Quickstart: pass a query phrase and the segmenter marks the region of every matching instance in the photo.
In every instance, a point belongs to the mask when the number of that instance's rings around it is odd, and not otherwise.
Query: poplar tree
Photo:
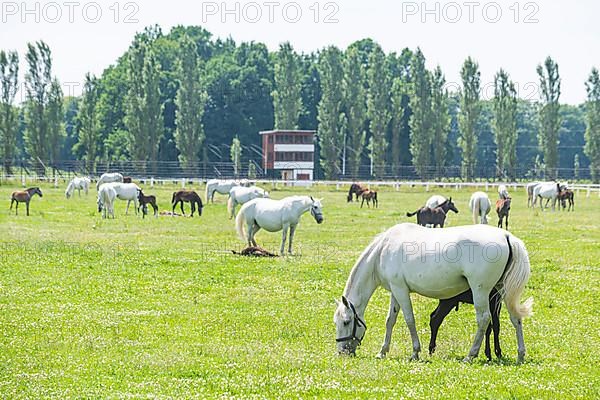
[[[275,65],[274,69],[275,89],[272,94],[273,99],[275,122],[275,128],[283,130],[294,130],[298,129],[298,123],[302,109],[302,83],[300,67],[300,60],[289,42],[280,45],[280,49],[275,56]]]
[[[477,151],[478,136],[477,125],[479,118],[481,109],[480,100],[480,73],[478,64],[469,56],[465,61],[461,69],[462,89],[460,95],[460,103],[459,126],[460,130],[459,145],[462,151],[462,178],[468,180],[473,180],[477,158]]]
[[[348,149],[347,157],[350,174],[354,177],[358,176],[361,160],[361,156],[365,145],[366,135],[367,112],[365,78],[365,71],[359,49],[355,46],[350,46],[346,52],[344,63],[344,77],[343,81],[344,89],[344,98],[347,121],[347,127],[348,139],[346,145]]]
[[[427,177],[427,168],[430,164],[431,159],[432,133],[432,114],[431,91],[431,74],[427,70],[425,64],[425,57],[419,48],[414,55],[411,63],[412,81],[410,92],[410,106],[412,110],[412,115],[410,121],[410,151],[413,158],[413,164],[418,174],[423,178]]]
[[[494,118],[493,122],[494,136],[497,150],[496,155],[496,167],[499,175],[504,177],[507,173],[511,178],[515,178],[516,158],[517,128],[517,95],[514,83],[510,79],[508,73],[500,68],[494,79],[494,93],[493,106]]]
[[[369,144],[370,156],[373,167],[373,175],[377,177],[382,177],[385,173],[385,157],[388,143],[386,137],[389,124],[391,120],[390,95],[391,93],[391,80],[386,64],[386,58],[382,48],[376,45],[373,49],[369,58],[369,68],[367,72],[369,85],[367,105],[367,111],[370,122],[371,139]]]
[[[538,138],[542,151],[547,177],[555,179],[557,177],[558,157],[558,135],[561,124],[559,97],[561,93],[561,81],[558,66],[551,57],[547,57],[543,65],[538,65],[537,71],[540,81],[541,108],[540,111],[540,128]]]
[[[586,106],[586,117],[585,146],[584,151],[590,162],[590,171],[594,182],[597,183],[600,181],[600,74],[597,68],[593,68],[586,82],[587,99]]]
[[[4,163],[5,174],[12,175],[12,161],[15,155],[17,135],[18,117],[18,111],[14,104],[15,99],[18,88],[19,58],[17,52],[10,52],[0,51],[0,153]]]

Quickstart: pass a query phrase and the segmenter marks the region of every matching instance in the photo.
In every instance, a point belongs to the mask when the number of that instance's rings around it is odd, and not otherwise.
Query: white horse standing
[[[99,189],[102,184],[116,182],[123,182],[124,178],[122,174],[118,173],[104,173],[106,174],[102,174],[96,185],[97,190],[100,190]]]
[[[559,192],[560,194],[560,184],[555,182],[549,182],[547,183],[542,183],[534,187],[533,194],[534,198],[533,205],[534,208],[536,204],[539,197],[540,204],[540,208],[543,210],[548,207],[548,203],[552,200],[552,209],[554,212]],[[543,204],[543,199],[546,199],[545,207]]]
[[[84,190],[85,195],[88,195],[90,185],[91,181],[89,178],[85,177],[80,178],[75,176],[69,183],[65,191],[65,195],[68,200],[73,194],[74,190],[78,190],[79,197],[81,195],[81,190]]]
[[[136,214],[138,213],[138,201],[139,203],[138,191],[141,190],[136,184],[132,183],[124,183],[115,182],[103,184],[100,188],[101,189],[105,186],[109,186],[113,188],[116,193],[116,197],[121,200],[127,201],[126,211],[126,215],[128,215],[128,211],[131,203],[133,201]]]
[[[472,194],[469,202],[469,206],[472,213],[473,219],[473,224],[488,224],[487,216],[491,210],[491,202],[487,194],[483,192],[476,192]]]
[[[472,289],[478,328],[471,349],[464,361],[469,361],[478,355],[485,332],[490,322],[489,297],[491,289],[498,286],[509,312],[511,321],[516,330],[519,362],[524,360],[525,352],[522,324],[522,319],[531,315],[533,300],[529,298],[523,305],[519,301],[530,274],[529,258],[523,242],[511,234],[498,228],[482,225],[464,226],[445,229],[433,230],[410,224],[400,224],[381,234],[364,250],[354,266],[347,281],[342,299],[335,312],[336,338],[338,353],[353,354],[364,338],[366,330],[364,315],[367,305],[375,290],[380,286],[391,292],[390,307],[386,322],[386,335],[378,357],[383,358],[389,351],[392,333],[400,308],[411,335],[413,348],[412,359],[417,360],[421,349],[416,327],[410,293],[415,293],[435,299],[447,299]]]
[[[112,216],[113,220],[115,218],[114,211],[114,202],[116,198],[117,194],[113,186],[109,184],[105,184],[100,187],[98,193],[98,197],[97,202],[98,208],[98,212],[102,212],[103,214],[102,218],[105,219],[109,216]]]
[[[235,211],[236,205],[240,204],[242,205],[256,198],[269,198],[269,193],[261,188],[255,187],[250,187],[248,188],[239,186],[241,187],[234,187],[230,190],[229,194],[228,205],[228,211],[230,215],[230,219],[235,218]]]
[[[221,180],[213,179],[208,181],[207,182],[205,192],[206,199],[206,203],[214,202],[214,196],[215,192],[219,193],[223,195],[228,195],[230,191],[233,187],[241,186],[239,182],[232,180]]]
[[[498,186],[498,190],[499,198],[500,199],[504,200],[509,198],[510,197],[507,189],[507,186],[503,184],[502,184]]]
[[[292,196],[280,200],[276,200],[261,198],[254,199],[243,205],[236,218],[236,230],[241,239],[248,243],[251,246],[257,246],[254,236],[262,228],[269,232],[277,232],[283,230],[280,254],[284,254],[286,240],[288,230],[290,231],[288,252],[292,255],[292,244],[295,232],[301,216],[305,213],[309,211],[319,225],[324,221],[321,200],[316,200],[311,197],[305,196]]]

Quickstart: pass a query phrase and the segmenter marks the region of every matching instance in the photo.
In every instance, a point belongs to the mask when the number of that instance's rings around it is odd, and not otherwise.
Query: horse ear
[[[345,296],[342,296],[342,302],[346,308],[350,308],[350,306],[349,302]]]
[[[314,201],[314,199],[311,195],[310,198],[313,203]]]

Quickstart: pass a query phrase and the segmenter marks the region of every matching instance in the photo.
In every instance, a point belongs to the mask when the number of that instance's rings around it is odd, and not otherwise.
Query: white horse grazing
[[[541,184],[540,182],[531,182],[526,185],[526,188],[528,196],[528,202],[527,204],[528,208],[533,207],[535,203],[534,192],[535,187]]]
[[[534,208],[537,201],[539,197],[540,207],[543,210],[548,207],[548,203],[552,200],[552,209],[554,212],[559,192],[560,194],[560,184],[555,182],[550,182],[546,183],[542,183],[536,186],[533,191],[534,198],[533,205]],[[546,199],[546,203],[544,207],[543,203],[543,199]]]
[[[214,196],[215,192],[217,192],[224,195],[228,195],[231,189],[234,187],[240,186],[240,183],[233,180],[218,180],[215,179],[207,181],[205,193],[206,199],[206,203],[210,202],[214,202]]]
[[[507,186],[503,184],[502,184],[498,186],[498,190],[499,198],[500,199],[504,200],[510,197],[507,188]]]
[[[102,218],[105,219],[109,216],[112,216],[113,220],[115,218],[114,211],[114,202],[116,198],[117,194],[114,188],[111,184],[105,184],[100,187],[98,193],[98,197],[97,202],[98,208],[98,212],[102,212],[103,214]]]
[[[230,190],[229,194],[228,205],[228,211],[230,215],[230,219],[235,218],[235,211],[236,205],[240,204],[242,205],[253,199],[258,198],[269,198],[269,193],[262,189],[254,186],[248,188],[239,186],[241,187],[234,187]]]
[[[100,190],[99,189],[102,184],[116,182],[123,182],[123,175],[119,173],[106,173],[102,175],[101,176],[96,185],[97,190]]]
[[[447,200],[444,196],[438,195],[432,195],[427,201],[425,205],[426,207],[434,209],[435,208],[442,204]]]
[[[262,228],[269,232],[277,232],[283,230],[282,241],[280,250],[280,254],[283,255],[287,236],[287,231],[290,230],[288,252],[292,255],[292,244],[295,232],[301,216],[305,213],[309,211],[319,225],[324,221],[321,200],[316,200],[311,197],[305,196],[293,196],[278,200],[259,198],[255,199],[243,205],[236,218],[236,230],[241,239],[248,243],[251,246],[257,246],[254,236]]]
[[[73,194],[74,190],[78,190],[79,197],[81,195],[81,190],[84,190],[85,195],[88,195],[90,185],[91,181],[89,178],[85,177],[80,178],[75,176],[69,183],[66,189],[65,195],[68,200]]]
[[[469,206],[472,213],[473,219],[473,224],[488,224],[487,216],[491,210],[491,202],[487,194],[483,192],[476,192],[472,194],[469,202]]]
[[[498,287],[509,312],[511,321],[515,328],[518,346],[518,360],[523,362],[525,354],[522,319],[532,314],[532,298],[521,304],[520,299],[530,275],[530,264],[526,249],[522,241],[510,233],[494,227],[477,225],[432,230],[412,224],[400,224],[379,235],[363,252],[354,266],[347,281],[343,296],[334,314],[337,348],[340,354],[355,354],[356,349],[361,343],[366,333],[365,310],[375,290],[380,286],[391,292],[390,307],[386,322],[386,335],[378,357],[383,358],[389,351],[392,331],[401,308],[411,336],[413,348],[412,359],[417,360],[421,349],[417,332],[410,293],[415,293],[435,299],[448,299],[472,289],[478,328],[471,349],[464,361],[469,361],[478,355],[484,334],[490,322],[489,296],[492,288]]]

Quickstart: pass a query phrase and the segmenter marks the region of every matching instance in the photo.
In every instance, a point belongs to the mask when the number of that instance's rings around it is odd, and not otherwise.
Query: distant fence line
[[[0,159],[0,179],[22,177],[43,179],[50,178],[70,179],[75,176],[84,176],[97,177],[106,172],[117,172],[139,179],[194,179],[199,180],[216,179],[253,179],[276,180],[280,178],[279,173],[275,171],[264,171],[259,163],[252,161],[244,163],[237,170],[232,162],[197,162],[184,167],[177,161],[97,161],[91,165],[84,161],[70,160],[51,163],[41,160],[21,159],[7,163]],[[386,166],[383,176],[373,177],[371,165],[361,165],[357,174],[339,173],[332,181],[348,182],[353,181],[369,181],[392,182],[396,181],[426,183],[426,182],[463,183],[460,166],[428,167],[425,172],[426,179],[422,179],[413,166]],[[499,176],[494,165],[487,165],[474,168],[472,182],[499,182],[514,181],[519,182],[539,180],[553,180],[546,177],[545,171],[538,171],[527,168],[517,168],[512,175],[515,179]],[[557,176],[559,180],[582,181],[592,181],[589,168],[577,170],[572,168],[560,168],[553,171],[551,176]],[[315,180],[324,180],[322,173],[318,167],[315,171]],[[10,163],[10,171],[5,167]],[[292,162],[289,169],[293,168]]]

